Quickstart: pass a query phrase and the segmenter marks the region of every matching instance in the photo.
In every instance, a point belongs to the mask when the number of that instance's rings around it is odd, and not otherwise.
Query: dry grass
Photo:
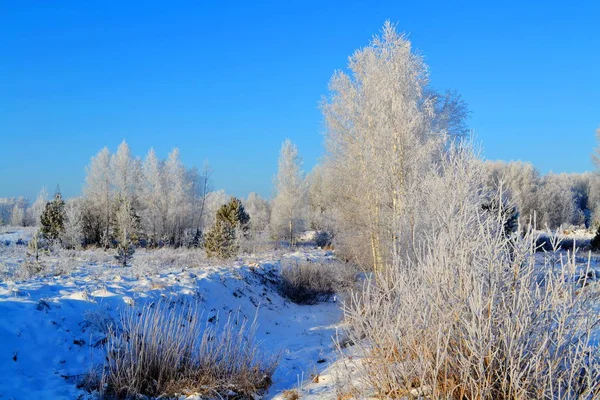
[[[356,271],[351,265],[338,262],[332,262],[326,263],[306,261],[307,262],[299,262],[295,259],[282,264],[280,273],[281,281],[279,289],[281,295],[298,304],[315,304],[321,301],[328,301],[337,293],[343,292],[347,291],[353,287],[356,281]]]
[[[277,364],[275,357],[261,355],[258,343],[254,340],[255,324],[233,312],[222,326],[200,322],[202,317],[196,303],[174,303],[165,300],[147,305],[140,309],[130,308],[120,316],[121,329],[110,330],[106,346],[106,359],[98,389],[104,398],[130,399],[140,395],[155,397],[197,393],[204,396],[246,398],[262,393],[271,385],[271,377]]]
[[[284,400],[298,400],[300,399],[300,395],[298,391],[299,390],[293,389],[291,390],[285,390],[282,392],[282,396]]]

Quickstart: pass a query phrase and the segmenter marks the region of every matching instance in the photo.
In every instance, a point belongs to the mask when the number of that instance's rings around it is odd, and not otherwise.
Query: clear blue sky
[[[594,132],[600,124],[600,2],[580,1],[577,5],[548,1],[526,2],[373,1],[229,1],[138,1],[25,0],[0,2],[0,197],[24,195],[33,198],[43,184],[52,192],[57,182],[67,197],[79,194],[89,159],[105,145],[113,151],[126,138],[136,155],[144,156],[151,146],[164,158],[172,147],[179,147],[185,164],[201,166],[207,158],[214,168],[215,187],[242,197],[252,190],[269,196],[280,144],[286,137],[296,141],[308,171],[322,154],[322,119],[317,106],[335,69],[346,68],[348,56],[378,32],[386,19],[396,22],[430,64],[433,85],[439,89],[452,88],[462,93],[472,112],[469,123],[483,145],[486,158],[529,160],[543,172],[578,172],[592,169],[588,156],[595,145]]]

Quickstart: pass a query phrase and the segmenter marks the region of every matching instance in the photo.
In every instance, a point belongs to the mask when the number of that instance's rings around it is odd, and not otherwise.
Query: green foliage
[[[64,232],[64,225],[66,217],[65,214],[65,203],[58,188],[53,200],[49,202],[47,202],[44,210],[40,217],[41,229],[42,235],[49,240],[54,241],[59,238],[60,234]]]
[[[232,198],[229,202],[220,207],[216,214],[216,220],[215,225],[206,233],[204,244],[205,250],[208,257],[225,258],[233,257],[239,251],[238,234],[246,235],[249,228],[250,217],[245,211],[240,199]]]
[[[243,207],[241,200],[234,197],[228,203],[224,205],[218,210],[216,215],[217,221],[221,221],[225,223],[228,223],[233,226],[237,229],[241,230],[241,232],[246,233],[249,228],[250,217]]]
[[[214,226],[206,233],[204,245],[207,257],[212,258],[217,258],[226,259],[234,256],[237,252],[239,248],[236,242],[236,234],[235,227],[229,223],[217,220]]]
[[[130,264],[132,259],[135,252],[135,246],[129,242],[125,242],[117,244],[117,253],[114,257],[118,262],[121,267],[126,267]]]

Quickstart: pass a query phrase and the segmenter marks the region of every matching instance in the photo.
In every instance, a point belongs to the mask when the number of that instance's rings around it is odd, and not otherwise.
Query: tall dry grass
[[[255,337],[256,321],[249,321],[238,313],[231,313],[224,324],[204,322],[197,303],[177,303],[164,300],[148,304],[141,309],[129,308],[120,315],[120,329],[110,329],[106,344],[106,359],[97,387],[105,398],[129,399],[139,395],[154,397],[196,393],[212,397],[251,398],[264,392],[271,385],[271,377],[277,365],[276,357],[263,354]]]

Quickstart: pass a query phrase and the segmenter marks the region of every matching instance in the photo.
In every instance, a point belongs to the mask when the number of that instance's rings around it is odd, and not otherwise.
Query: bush
[[[121,329],[111,329],[106,340],[106,359],[97,390],[106,398],[131,399],[141,395],[150,397],[197,393],[214,397],[228,397],[235,393],[236,398],[251,398],[264,392],[271,385],[271,377],[277,365],[276,359],[262,356],[254,336],[256,325],[233,313],[223,326],[200,323],[201,316],[196,303],[173,303],[165,300],[149,304],[140,309],[130,308],[123,312],[120,319]],[[85,379],[89,382],[94,379]]]
[[[336,262],[329,263],[305,262],[294,261],[282,265],[280,273],[281,279],[279,287],[280,294],[285,297],[298,304],[315,304],[321,301],[329,301],[336,293],[344,291],[352,287],[356,279],[356,274],[354,269],[349,265]]]
[[[558,252],[536,257],[536,239],[530,231],[521,238],[509,239],[505,234],[505,219],[479,213],[477,203],[469,204],[467,196],[455,196],[456,203],[446,200],[447,207],[438,209],[439,229],[424,237],[421,247],[414,257],[395,257],[392,265],[368,278],[362,291],[353,295],[345,308],[349,339],[358,344],[357,351],[362,357],[362,375],[381,398],[420,397],[443,399],[591,399],[600,396],[600,356],[593,337],[598,318],[591,312],[598,289],[581,282],[581,273],[573,255]]]

